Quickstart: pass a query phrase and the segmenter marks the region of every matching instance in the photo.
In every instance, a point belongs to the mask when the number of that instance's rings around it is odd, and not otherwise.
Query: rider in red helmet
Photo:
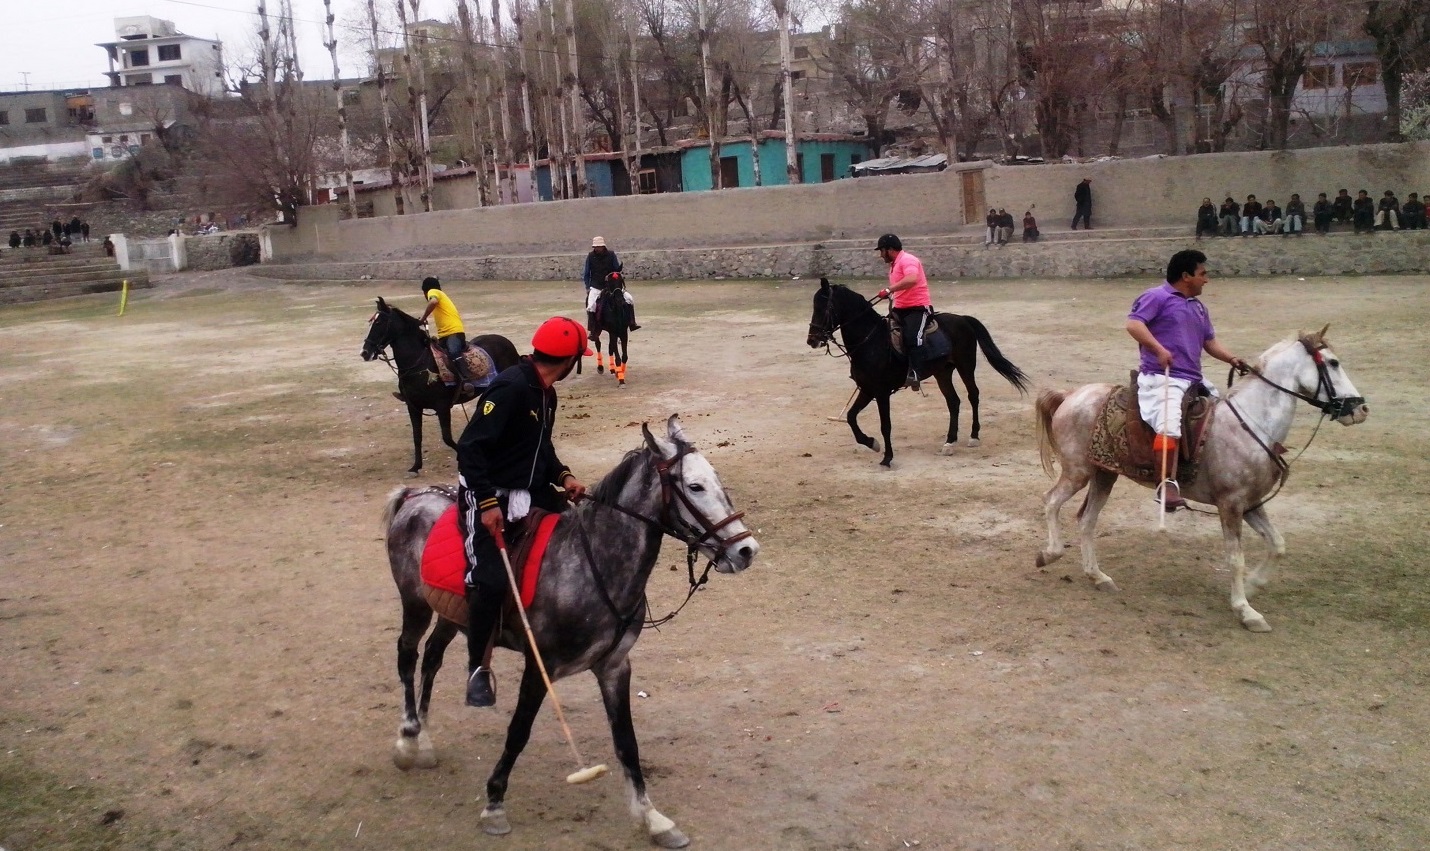
[[[468,628],[469,674],[465,703],[470,706],[492,706],[495,701],[494,681],[489,667],[491,639],[507,592],[506,573],[495,540],[507,521],[521,521],[533,505],[552,511],[562,511],[587,490],[558,457],[552,442],[557,403],[553,385],[571,372],[582,355],[591,355],[586,329],[572,319],[555,316],[542,324],[532,338],[533,353],[500,374],[478,399],[476,411],[458,442],[458,520],[467,559],[466,588],[469,622]]]

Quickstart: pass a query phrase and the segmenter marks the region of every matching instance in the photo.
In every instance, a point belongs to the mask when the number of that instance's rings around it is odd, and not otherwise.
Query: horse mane
[[[634,477],[640,464],[644,463],[649,451],[643,446],[626,453],[614,468],[589,489],[590,496],[596,501],[610,504],[614,502],[627,482]]]

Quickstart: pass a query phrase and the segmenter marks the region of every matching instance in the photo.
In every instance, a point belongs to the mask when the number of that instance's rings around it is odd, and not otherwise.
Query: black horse
[[[807,341],[810,347],[828,346],[838,329],[858,392],[845,417],[858,444],[877,452],[880,443],[860,430],[856,418],[872,399],[877,403],[884,446],[882,465],[889,467],[893,458],[889,401],[892,394],[905,385],[908,374],[908,359],[893,348],[887,317],[880,315],[862,295],[842,285],[832,285],[824,278],[815,294]],[[934,377],[946,400],[950,418],[946,441],[939,453],[949,455],[957,443],[960,399],[951,379],[955,368],[964,382],[971,406],[972,424],[968,446],[978,446],[980,433],[979,392],[975,378],[977,352],[980,347],[991,366],[1021,392],[1026,393],[1029,378],[1000,352],[986,328],[973,316],[938,313],[935,317],[939,327],[949,338],[953,348],[948,356],[923,363],[918,378]]]
[[[663,436],[642,427],[644,446],[627,454],[589,493],[589,499],[560,517],[543,557],[534,601],[528,612],[531,628],[553,681],[590,670],[597,679],[618,757],[626,773],[631,813],[655,842],[665,848],[683,848],[690,840],[648,798],[630,708],[631,652],[647,620],[646,587],[666,534],[687,546],[692,566],[697,555],[706,556],[717,573],[736,573],[749,567],[761,547],[733,507],[713,467],[687,439],[676,416],[670,416]],[[389,497],[384,514],[388,557],[402,603],[402,628],[397,643],[398,669],[404,692],[403,722],[392,759],[400,769],[436,767],[438,759],[425,726],[435,678],[445,651],[460,627],[440,616],[422,650],[420,698],[417,685],[419,646],[435,615],[423,592],[420,574],[424,547],[432,526],[451,505],[454,496],[438,488],[399,488]],[[497,836],[512,831],[503,806],[510,772],[529,739],[532,726],[547,692],[516,616],[510,616],[499,631],[499,646],[525,652],[526,662],[503,751],[486,784],[487,803],[480,817],[484,832]]]
[[[631,306],[625,301],[626,293],[622,281],[610,281],[604,287],[596,303],[596,320],[599,331],[606,333],[610,367],[611,372],[617,379],[619,386],[625,386],[629,334],[631,321]],[[598,335],[591,335],[598,355],[601,343]]]
[[[424,410],[435,411],[444,443],[455,449],[456,445],[451,429],[451,408],[473,398],[475,393],[469,384],[449,388],[440,379],[427,336],[418,319],[378,298],[361,354],[364,360],[387,359],[383,353],[390,345],[393,353],[390,363],[398,377],[398,397],[406,403],[411,423],[414,448],[414,462],[408,473],[415,475],[422,470],[422,419]],[[519,358],[516,348],[507,338],[497,335],[480,335],[469,342],[490,354],[498,372],[516,364]]]

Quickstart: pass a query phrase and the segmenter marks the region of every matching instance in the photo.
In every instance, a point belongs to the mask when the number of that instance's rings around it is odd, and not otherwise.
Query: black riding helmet
[[[884,234],[878,238],[876,250],[902,250],[902,243],[899,237],[894,234]]]
[[[422,282],[421,287],[424,294],[433,289],[441,290],[441,287],[439,279],[435,277],[426,277]]]

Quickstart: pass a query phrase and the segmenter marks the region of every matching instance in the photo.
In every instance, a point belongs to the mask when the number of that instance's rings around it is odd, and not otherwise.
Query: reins
[[[826,320],[830,323],[827,329],[816,328],[812,321],[809,325],[810,335],[818,334],[824,337],[824,346],[826,355],[837,358],[841,357],[849,358],[852,352],[858,349],[870,341],[879,330],[879,322],[875,322],[873,326],[865,337],[847,347],[839,342],[835,333],[842,326],[844,322],[834,322],[835,307],[832,288],[826,310]],[[872,306],[880,300],[876,297],[866,300],[866,304]],[[840,354],[835,354],[829,350],[831,345],[838,350]],[[875,311],[876,319],[879,314]]]

